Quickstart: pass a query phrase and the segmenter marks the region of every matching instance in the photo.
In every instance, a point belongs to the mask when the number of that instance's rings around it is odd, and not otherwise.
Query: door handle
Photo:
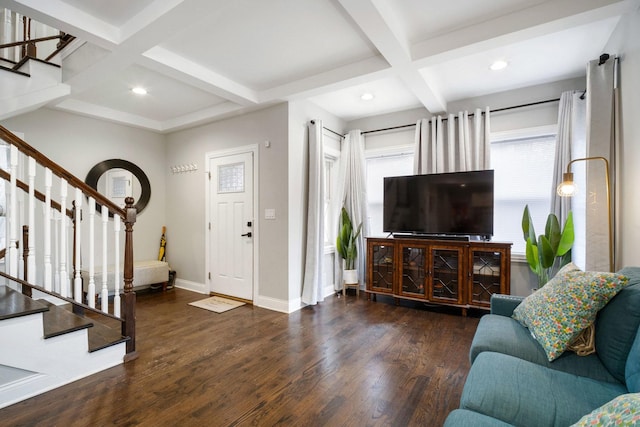
[[[252,233],[251,232],[247,232],[247,233],[241,235],[241,237],[252,237]]]

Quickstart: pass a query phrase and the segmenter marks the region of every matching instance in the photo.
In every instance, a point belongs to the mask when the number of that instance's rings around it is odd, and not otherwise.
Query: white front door
[[[253,244],[254,224],[253,201],[253,152],[244,153],[211,158],[209,166],[210,176],[210,240],[210,262],[211,270],[210,291],[216,293],[253,301]]]

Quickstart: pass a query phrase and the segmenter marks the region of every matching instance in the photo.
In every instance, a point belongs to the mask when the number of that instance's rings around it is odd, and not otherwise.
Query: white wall
[[[258,206],[255,206],[259,264],[257,274],[259,300],[253,303],[276,309],[284,309],[288,300],[288,212],[288,178],[287,163],[288,153],[287,104],[280,104],[269,108],[167,135],[167,165],[197,163],[199,168],[197,173],[173,174],[165,167],[166,183],[167,251],[170,264],[177,272],[177,283],[200,291],[209,292],[205,255],[207,238],[205,213],[206,185],[204,170],[208,169],[204,163],[206,153],[257,144],[259,148],[259,188],[254,190],[259,192]],[[276,220],[264,220],[264,209],[276,209]],[[270,148],[265,147],[264,141],[270,141]]]
[[[640,8],[622,18],[605,49],[608,54],[620,56],[620,76],[619,83],[621,98],[621,151],[619,155],[620,162],[618,168],[619,180],[616,184],[619,196],[617,238],[617,267],[630,266],[640,266],[640,199],[637,193],[637,188],[640,181],[640,169],[637,165],[640,161],[640,81],[638,77],[640,73]]]
[[[3,121],[0,124],[10,130],[23,133],[25,141],[79,178],[84,179],[91,168],[97,163],[114,158],[127,160],[139,166],[149,178],[151,189],[151,197],[149,203],[143,212],[138,215],[134,230],[134,256],[136,260],[157,258],[161,229],[165,220],[165,164],[164,137],[156,133],[49,109],[41,109]]]

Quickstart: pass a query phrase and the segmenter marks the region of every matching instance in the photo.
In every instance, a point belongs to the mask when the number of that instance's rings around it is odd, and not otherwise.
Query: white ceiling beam
[[[80,115],[132,126],[150,130],[158,132],[162,132],[162,122],[137,115],[123,112],[109,108],[100,106],[86,102],[70,99],[66,99],[54,105],[54,108]]]
[[[172,132],[210,122],[214,119],[244,111],[245,107],[231,102],[225,102],[212,107],[207,108],[182,116],[167,120],[162,123],[162,132]]]
[[[388,63],[381,56],[376,56],[325,72],[287,83],[283,85],[268,89],[260,92],[259,97],[260,102],[265,102],[284,99],[291,100],[306,98],[346,88],[355,85],[385,78],[395,76],[395,72],[390,68]]]
[[[421,68],[476,53],[481,50],[487,50],[564,30],[568,28],[593,22],[622,14],[633,7],[635,0],[555,0],[546,2],[509,14],[498,17],[416,43],[412,47],[412,54],[415,66]]]
[[[389,4],[382,0],[338,0],[344,9],[361,29],[365,35],[374,45],[382,55],[397,72],[398,76],[416,96],[425,107],[432,112],[446,111],[446,103],[437,90],[426,82],[423,76],[411,64],[412,60],[409,46],[406,39],[400,32],[392,19],[392,15]]]
[[[174,78],[218,96],[223,97],[235,103],[242,105],[250,105],[258,102],[258,96],[255,91],[213,71],[201,65],[184,58],[169,50],[159,47],[155,47],[144,53],[143,60],[138,61],[140,64],[170,77]]]
[[[14,96],[3,99],[0,103],[0,120],[4,120],[11,117],[33,111],[51,102],[68,96],[70,92],[69,86],[65,84],[57,84],[57,85],[19,96]]]

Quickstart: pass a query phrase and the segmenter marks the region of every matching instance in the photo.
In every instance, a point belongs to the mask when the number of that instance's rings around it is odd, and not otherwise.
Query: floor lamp
[[[576,186],[573,179],[573,174],[571,171],[572,164],[578,162],[583,161],[587,162],[593,160],[599,160],[604,162],[605,166],[605,177],[606,189],[608,216],[609,246],[609,259],[610,271],[613,271],[614,265],[613,242],[613,233],[611,207],[611,195],[609,173],[609,163],[607,159],[599,156],[589,157],[573,159],[568,163],[566,173],[563,174],[563,181],[557,188],[558,195],[565,197],[572,197],[576,191]]]

